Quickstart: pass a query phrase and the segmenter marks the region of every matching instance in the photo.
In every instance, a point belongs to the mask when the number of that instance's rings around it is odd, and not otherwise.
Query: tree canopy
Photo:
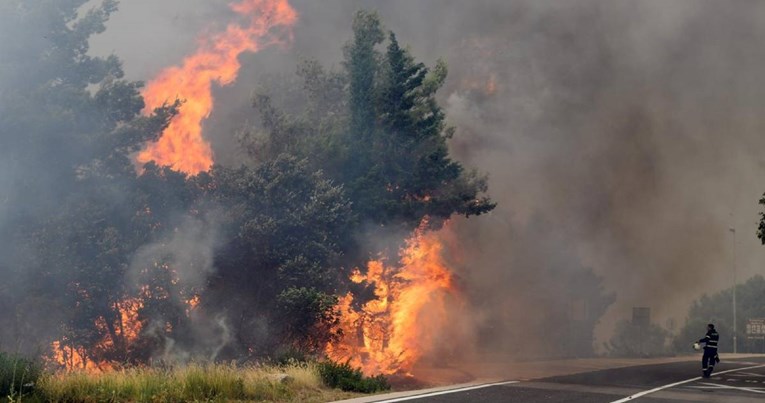
[[[9,287],[3,290],[10,314],[2,316],[13,331],[3,333],[1,339],[4,346],[18,345],[22,339],[25,350],[40,350],[39,345],[62,333],[88,344],[102,332],[111,332],[116,339],[115,329],[93,330],[95,318],[112,318],[120,314],[113,301],[125,293],[122,276],[134,248],[146,240],[151,231],[135,219],[136,207],[129,196],[138,191],[135,173],[129,155],[145,142],[157,138],[174,113],[174,104],[147,116],[139,115],[144,105],[139,92],[142,83],[125,81],[120,62],[116,57],[99,58],[88,55],[88,38],[105,30],[105,22],[116,9],[116,1],[106,1],[81,16],[78,11],[87,1],[15,1],[4,2],[0,26],[3,38],[17,36],[34,39],[27,41],[0,40],[0,83],[0,159],[3,194],[0,211],[0,267],[7,270]],[[26,320],[31,316],[38,316],[35,321]]]
[[[690,309],[685,324],[676,337],[674,344],[676,351],[688,351],[690,344],[704,336],[707,324],[713,323],[720,334],[719,348],[721,352],[733,352],[733,289],[732,287],[711,295],[704,295],[693,303]],[[739,352],[762,352],[762,340],[750,340],[745,336],[747,320],[765,318],[765,306],[762,302],[765,297],[765,278],[757,275],[736,286],[737,298],[737,341]]]
[[[299,70],[307,96],[306,113],[295,116],[280,111],[266,93],[256,96],[255,106],[260,113],[265,138],[245,137],[245,143],[263,145],[274,152],[287,152],[308,157],[335,180],[344,184],[358,221],[414,229],[427,215],[435,228],[454,214],[469,216],[482,214],[492,210],[495,204],[482,194],[487,190],[485,177],[469,171],[450,157],[447,142],[453,135],[454,129],[446,125],[444,112],[436,100],[436,93],[446,80],[447,66],[442,60],[432,69],[416,61],[407,49],[401,47],[394,32],[385,33],[377,14],[359,10],[354,19],[352,39],[346,44],[342,72],[328,72],[316,62],[305,62]],[[380,48],[387,38],[387,47],[384,51]],[[319,109],[324,109],[324,113],[315,113]]]
[[[194,177],[149,162],[137,173],[132,156],[148,141],[155,141],[182,105],[178,101],[146,114],[141,93],[142,83],[125,80],[119,58],[89,56],[88,39],[103,30],[118,2],[107,0],[84,14],[79,11],[88,1],[12,0],[0,4],[0,33],[36,38],[28,42],[0,41],[0,89],[0,232],[0,269],[9,281],[0,291],[1,320],[0,347],[10,349],[23,339],[25,352],[46,351],[54,340],[88,360],[121,364],[200,357],[213,359],[265,357],[289,349],[312,353],[336,337],[337,297],[349,287],[348,274],[355,263],[371,254],[358,243],[357,235],[367,224],[411,230],[427,217],[434,228],[454,214],[479,215],[495,207],[486,196],[486,179],[450,158],[447,142],[453,132],[435,98],[448,70],[442,61],[431,69],[415,60],[391,32],[384,32],[376,13],[358,12],[341,71],[328,71],[311,60],[297,67],[306,97],[296,114],[287,113],[265,93],[254,99],[265,136],[245,135],[242,142],[251,159],[242,167],[217,166]]]

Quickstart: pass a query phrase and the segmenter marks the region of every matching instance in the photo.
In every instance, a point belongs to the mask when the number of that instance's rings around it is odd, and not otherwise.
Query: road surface
[[[760,403],[765,402],[765,357],[749,357],[732,360],[725,360],[716,366],[716,373],[709,379],[701,378],[700,361],[675,362],[610,369],[530,380],[517,380],[509,379],[487,384],[480,384],[445,390],[413,392],[410,396],[394,397],[381,396],[364,401],[386,403],[400,402],[425,403],[493,402],[549,402],[597,402],[622,403],[635,401],[641,403],[691,402]]]

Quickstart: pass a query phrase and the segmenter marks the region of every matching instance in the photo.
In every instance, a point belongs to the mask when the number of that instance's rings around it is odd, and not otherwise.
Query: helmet
[[[693,349],[697,351],[701,350],[701,345],[697,342],[695,343],[693,343]]]

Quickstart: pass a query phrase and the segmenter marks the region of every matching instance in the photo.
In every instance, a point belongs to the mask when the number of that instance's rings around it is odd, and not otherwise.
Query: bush
[[[0,353],[0,396],[17,397],[25,393],[30,392],[40,377],[42,372],[41,367],[32,361],[21,358],[4,353]]]
[[[670,333],[660,326],[652,323],[646,326],[641,326],[634,324],[631,321],[623,320],[617,323],[616,328],[612,337],[605,345],[608,355],[615,357],[651,357],[666,356],[671,354],[666,341],[670,339]]]
[[[342,364],[329,361],[319,363],[318,368],[321,378],[325,385],[331,388],[338,388],[344,391],[366,393],[373,393],[375,392],[389,390],[390,386],[383,374],[372,377],[364,377],[360,369],[353,369],[348,362]]]
[[[280,366],[287,366],[310,362],[309,357],[305,352],[295,348],[291,347],[285,347],[287,348],[279,349],[274,355],[273,360],[273,364]]]

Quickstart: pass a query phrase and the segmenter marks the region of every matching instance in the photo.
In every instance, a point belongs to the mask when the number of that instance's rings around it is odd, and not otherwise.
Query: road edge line
[[[445,390],[441,391],[425,393],[421,394],[408,396],[397,398],[382,400],[375,401],[374,403],[391,403],[417,399],[441,395],[466,391],[494,386],[499,386],[503,385],[519,383],[521,381],[514,380],[510,381],[506,381],[490,383],[466,387]]]
[[[634,394],[630,396],[617,400],[610,402],[611,403],[624,403],[643,396],[653,393],[676,386],[702,379],[702,377],[697,377],[689,379],[662,386],[652,389]],[[753,369],[761,368],[765,367],[765,364],[761,365],[747,367],[722,371],[715,374],[715,375],[719,375],[727,373]]]

